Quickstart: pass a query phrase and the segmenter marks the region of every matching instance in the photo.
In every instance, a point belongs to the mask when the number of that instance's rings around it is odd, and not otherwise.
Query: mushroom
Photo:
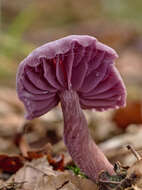
[[[87,122],[84,116],[82,109],[94,109],[98,111],[104,111],[113,108],[118,108],[125,105],[126,93],[126,89],[118,71],[117,70],[114,65],[114,61],[118,56],[116,52],[111,48],[99,42],[96,38],[85,35],[71,35],[46,44],[36,49],[26,58],[20,63],[17,75],[17,92],[20,99],[24,104],[27,112],[25,117],[30,120],[40,116],[48,112],[60,102],[61,104],[64,120],[64,141],[72,158],[79,168],[91,179],[96,182],[97,182],[101,171],[107,171],[110,175],[114,174],[113,166],[108,160],[92,139],[89,133]]]

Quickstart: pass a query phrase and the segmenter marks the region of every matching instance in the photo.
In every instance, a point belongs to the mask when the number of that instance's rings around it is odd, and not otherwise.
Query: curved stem
[[[104,170],[104,171],[108,171],[110,174],[114,174],[113,167],[109,162],[105,156],[92,139],[89,133],[87,122],[82,111],[81,106],[80,108],[79,98],[76,92],[72,90],[67,90],[59,94],[64,118],[64,141],[72,158],[77,165],[81,170],[83,172],[90,178],[96,182],[98,181],[98,177],[100,172]]]

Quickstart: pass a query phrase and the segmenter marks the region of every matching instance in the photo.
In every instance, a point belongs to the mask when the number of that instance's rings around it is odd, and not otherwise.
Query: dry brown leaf
[[[133,184],[132,186],[134,190],[141,190],[142,188],[142,159],[141,159],[139,160],[138,160],[128,169],[127,176],[128,179],[131,179],[131,183]]]
[[[24,164],[23,162],[23,158],[19,156],[10,156],[6,155],[2,154],[4,155],[0,155],[0,169],[2,172],[6,172],[7,173],[12,174],[19,170],[23,165]]]
[[[133,124],[142,124],[142,103],[139,101],[129,101],[128,100],[127,105],[125,108],[121,108],[115,112],[113,119],[113,120],[117,125],[119,127],[123,129],[125,129],[128,125]]]
[[[58,157],[59,158],[53,158],[49,153],[47,157],[49,163],[53,168],[54,170],[63,171],[64,171],[64,155],[63,154]]]
[[[88,190],[97,190],[96,185],[91,181],[87,179],[76,176],[71,172],[67,171],[62,172],[56,171],[53,170],[47,161],[47,160],[45,157],[40,159],[34,160],[32,162],[25,164],[25,166],[18,171],[7,183],[9,183],[13,179],[17,182],[25,182],[22,187],[22,190]]]
[[[130,126],[129,126],[126,132],[126,133],[116,136],[106,141],[105,141],[99,145],[101,149],[102,149],[105,154],[109,159],[114,161],[115,162],[119,160],[120,161],[125,165],[129,165],[133,163],[134,163],[135,159],[133,155],[129,154],[131,153],[124,147],[129,144],[135,147],[136,150],[142,150],[142,126],[141,124],[138,128],[136,125],[132,125]]]

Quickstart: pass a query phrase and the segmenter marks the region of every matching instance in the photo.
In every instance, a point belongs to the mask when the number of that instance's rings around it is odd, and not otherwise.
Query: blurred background
[[[103,142],[115,137],[122,140],[118,135],[123,135],[136,134],[134,142],[138,139],[135,145],[137,149],[141,149],[142,145],[139,140],[142,136],[138,138],[137,135],[140,134],[142,119],[141,111],[142,89],[141,90],[142,82],[142,1],[140,0],[92,0],[21,0],[23,1],[15,0],[0,0],[0,135],[0,151],[12,153],[18,152],[15,143],[8,140],[14,138],[20,127],[24,125],[24,110],[22,105],[16,96],[15,82],[16,72],[19,63],[35,48],[47,42],[72,34],[85,34],[95,36],[101,41],[114,48],[119,53],[119,59],[115,62],[124,79],[128,92],[128,103],[126,109],[121,109],[116,112],[94,113],[90,112],[86,112],[86,116],[93,136],[97,142]],[[39,147],[45,144],[45,142],[49,142],[53,145],[58,143],[62,139],[62,118],[61,111],[56,110],[52,112],[40,119],[27,123],[31,129],[26,137],[29,144],[34,147]],[[102,143],[102,149],[108,153],[108,148],[113,148],[109,144],[107,148]],[[130,138],[126,138],[126,142],[120,143],[117,148],[126,143],[131,141],[131,135]],[[110,159],[115,160],[115,156],[107,154]],[[61,127],[57,127],[59,124]]]
[[[15,72],[20,61],[33,49],[49,41],[57,39],[70,34],[88,34],[96,37],[101,41],[115,48],[119,53],[121,62],[118,66],[127,67],[129,63],[132,67],[133,73],[136,68],[136,66],[133,59],[138,59],[139,56],[132,55],[141,53],[142,49],[142,36],[141,38],[142,30],[142,0],[116,0],[118,1],[110,0],[77,0],[63,0],[59,1],[55,0],[26,0],[20,1],[16,0],[12,1],[6,0],[1,0],[0,3],[0,83],[14,86],[15,82]],[[131,50],[132,54],[127,50]],[[127,51],[126,55],[123,54]]]

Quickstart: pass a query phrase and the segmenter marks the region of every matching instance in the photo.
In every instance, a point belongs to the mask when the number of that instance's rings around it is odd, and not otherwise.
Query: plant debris
[[[99,186],[99,190],[125,190],[127,189],[132,190],[141,189],[142,187],[142,159],[141,157],[132,146],[128,145],[127,147],[132,153],[136,157],[137,161],[131,166],[130,167],[122,166],[119,162],[115,164],[114,169],[116,173],[116,175],[112,176],[110,175],[106,172],[102,172],[100,175],[98,186]]]

